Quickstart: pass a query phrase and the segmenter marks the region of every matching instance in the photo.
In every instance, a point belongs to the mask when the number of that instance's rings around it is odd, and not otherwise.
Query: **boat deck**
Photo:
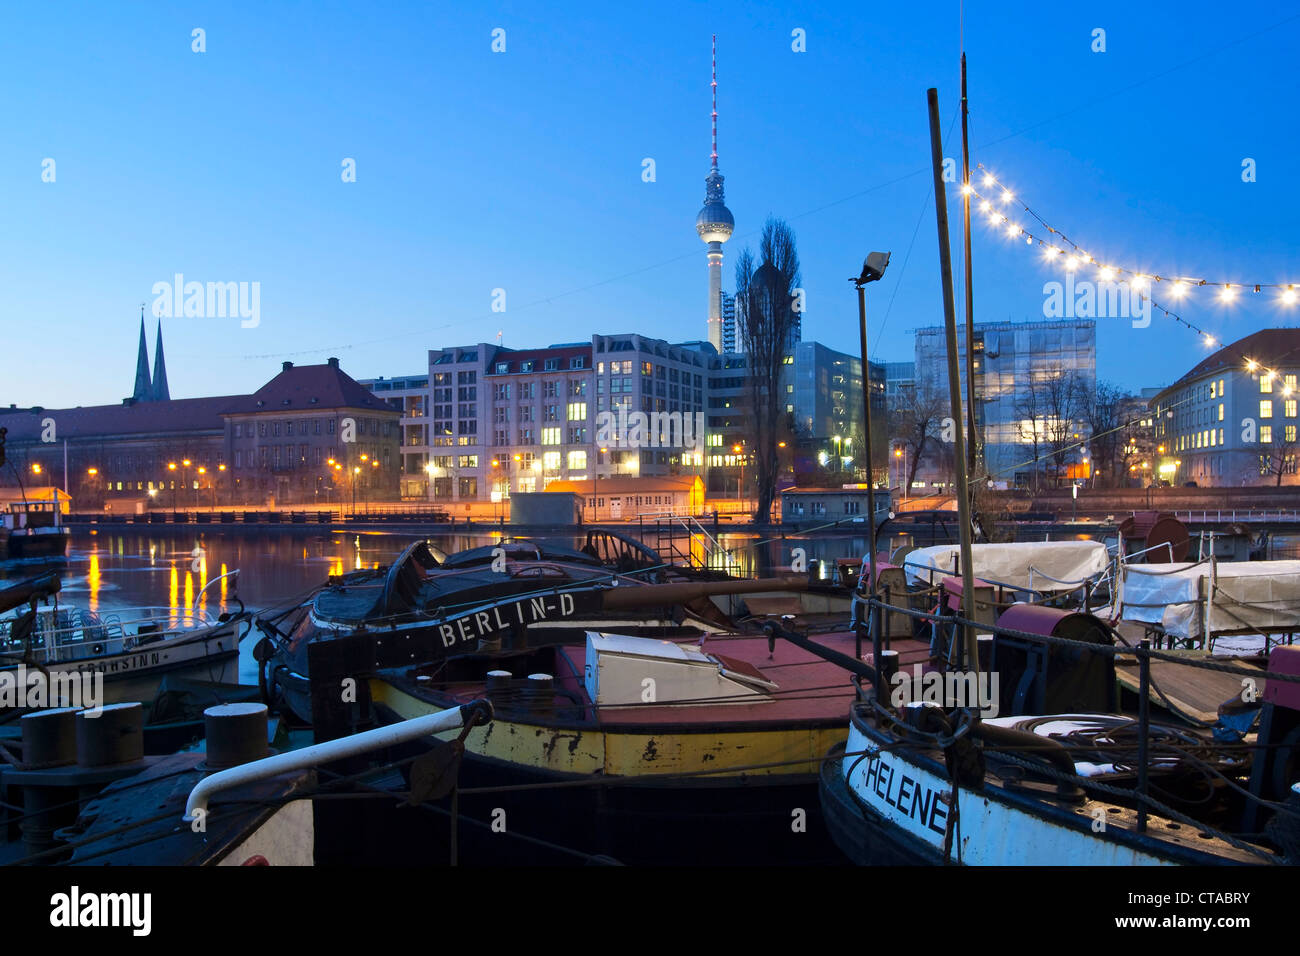
[[[1166,709],[1171,705],[1177,715],[1197,721],[1213,723],[1218,720],[1218,708],[1224,702],[1241,698],[1244,678],[1237,675],[1186,666],[1163,660],[1152,660],[1150,670],[1152,686],[1149,695],[1152,705]],[[1140,673],[1136,658],[1122,655],[1116,658],[1116,680],[1122,688],[1136,695],[1140,692]],[[1201,650],[1165,651],[1192,659],[1210,659],[1211,655]],[[1215,655],[1215,662],[1240,666],[1257,666],[1253,660],[1235,660]],[[1265,670],[1260,668],[1258,685],[1262,689]],[[1169,704],[1157,693],[1157,688],[1168,698]]]
[[[599,708],[598,722],[612,726],[629,726],[650,724],[695,725],[706,727],[742,723],[749,726],[806,722],[810,725],[843,725],[857,692],[846,670],[786,641],[777,640],[770,654],[766,636],[714,635],[703,644],[704,652],[750,665],[779,688],[761,702],[750,700],[732,703],[606,705]],[[553,675],[557,689],[586,698],[584,679],[586,663],[586,645],[557,646]],[[482,681],[452,683],[435,688],[425,683],[422,688],[463,703],[487,693]],[[929,659],[928,644],[910,639],[895,639],[891,648],[900,652],[900,666],[909,667]],[[855,638],[849,631],[815,635],[816,642],[851,657],[855,654]],[[864,660],[871,662],[870,646],[865,645]],[[407,672],[408,687],[414,683],[413,672]]]
[[[769,655],[767,637],[715,636],[705,641],[704,652],[748,662],[779,686],[769,701],[761,704],[721,704],[601,707],[599,715],[602,723],[724,723],[732,721],[846,721],[850,703],[855,699],[855,689],[844,669],[786,641],[778,640]],[[855,639],[850,631],[816,635],[817,643],[851,657],[855,654]],[[896,640],[893,645],[906,665],[929,657],[928,645],[918,641]],[[573,648],[576,660],[585,665],[585,649]],[[870,645],[864,645],[864,660],[871,663]]]

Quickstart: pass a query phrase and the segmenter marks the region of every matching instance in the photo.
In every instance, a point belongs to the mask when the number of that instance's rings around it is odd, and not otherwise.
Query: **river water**
[[[339,531],[167,530],[74,530],[65,561],[52,565],[35,560],[0,562],[0,588],[54,568],[63,575],[60,602],[102,614],[137,606],[194,607],[213,615],[238,607],[235,596],[250,608],[262,610],[287,604],[325,583],[328,575],[387,565],[414,540],[422,537],[444,553],[500,542],[500,533],[415,534]],[[821,536],[767,540],[752,534],[725,533],[714,542],[681,536],[673,543],[646,541],[668,559],[682,560],[684,550],[739,575],[759,574],[764,567],[789,566],[799,557],[794,549],[801,548],[810,567],[820,561],[822,576],[833,576],[835,558],[864,555],[868,546],[864,535]],[[256,683],[257,667],[251,653],[254,640],[241,643],[240,682]],[[547,539],[566,546],[580,545],[580,539],[547,535]]]

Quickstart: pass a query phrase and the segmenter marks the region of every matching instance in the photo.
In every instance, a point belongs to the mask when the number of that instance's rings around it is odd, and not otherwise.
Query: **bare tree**
[[[950,406],[945,396],[926,381],[900,389],[894,407],[889,408],[889,428],[893,443],[904,447],[908,457],[906,483],[901,491],[904,496],[909,496],[922,461],[928,451],[934,458],[943,458],[937,454],[943,447],[942,438],[943,423]]]
[[[1038,383],[1031,377],[1018,391],[1014,404],[1013,411],[1019,425],[1020,440],[1024,443],[1030,445],[1032,454],[1031,463],[1034,490],[1037,490],[1037,481],[1040,470],[1039,462],[1041,445],[1045,435],[1044,411]]]
[[[1114,487],[1125,474],[1127,463],[1120,464],[1121,449],[1127,447],[1126,438],[1125,406],[1130,396],[1121,389],[1108,382],[1098,382],[1093,386],[1084,385],[1081,395],[1080,417],[1088,425],[1090,433],[1089,446],[1093,467],[1094,484],[1099,480]]]
[[[1078,375],[1059,366],[1054,366],[1046,370],[1038,390],[1045,412],[1044,419],[1047,442],[1054,465],[1055,478],[1058,484],[1064,471],[1068,452],[1078,444],[1084,393],[1081,380]]]
[[[1262,443],[1259,458],[1260,474],[1275,480],[1275,487],[1281,488],[1285,476],[1294,476],[1297,472],[1297,451],[1300,447],[1295,440],[1289,441],[1274,438],[1269,443]],[[1279,429],[1274,428],[1271,434],[1276,435]]]
[[[736,269],[736,316],[749,364],[749,380],[754,428],[754,452],[752,456],[756,489],[756,516],[766,521],[774,499],[779,466],[778,445],[786,422],[782,406],[781,382],[784,363],[796,321],[795,296],[801,280],[799,262],[793,232],[786,222],[769,217],[764,226],[759,246],[760,263],[756,268],[754,258],[748,248],[739,254]]]
[[[1019,388],[1014,407],[1019,424],[1022,441],[1031,446],[1035,480],[1039,472],[1039,461],[1045,457],[1051,460],[1053,476],[1059,482],[1069,451],[1078,444],[1087,394],[1082,381],[1076,373],[1057,365],[1032,373],[1028,381]]]

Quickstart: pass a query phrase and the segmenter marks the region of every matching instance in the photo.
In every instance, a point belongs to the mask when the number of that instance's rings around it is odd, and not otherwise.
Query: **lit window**
[[[546,445],[559,445],[561,442],[561,429],[558,427],[546,427],[541,430],[541,444]],[[558,460],[556,465],[558,468]]]
[[[1272,435],[1271,426],[1261,426],[1259,432],[1259,439],[1262,444],[1272,444]]]
[[[568,453],[568,466],[569,470],[584,470],[587,466],[587,452],[584,450],[575,450]]]
[[[1259,404],[1259,413],[1261,418],[1271,418],[1273,414],[1272,401],[1270,400],[1261,400]]]

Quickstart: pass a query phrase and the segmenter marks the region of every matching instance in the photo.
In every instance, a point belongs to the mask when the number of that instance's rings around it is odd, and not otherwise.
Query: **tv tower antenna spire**
[[[711,168],[716,169],[718,165],[717,134],[717,119],[716,92],[717,88],[716,69],[716,35],[713,35],[712,42],[712,139]]]

